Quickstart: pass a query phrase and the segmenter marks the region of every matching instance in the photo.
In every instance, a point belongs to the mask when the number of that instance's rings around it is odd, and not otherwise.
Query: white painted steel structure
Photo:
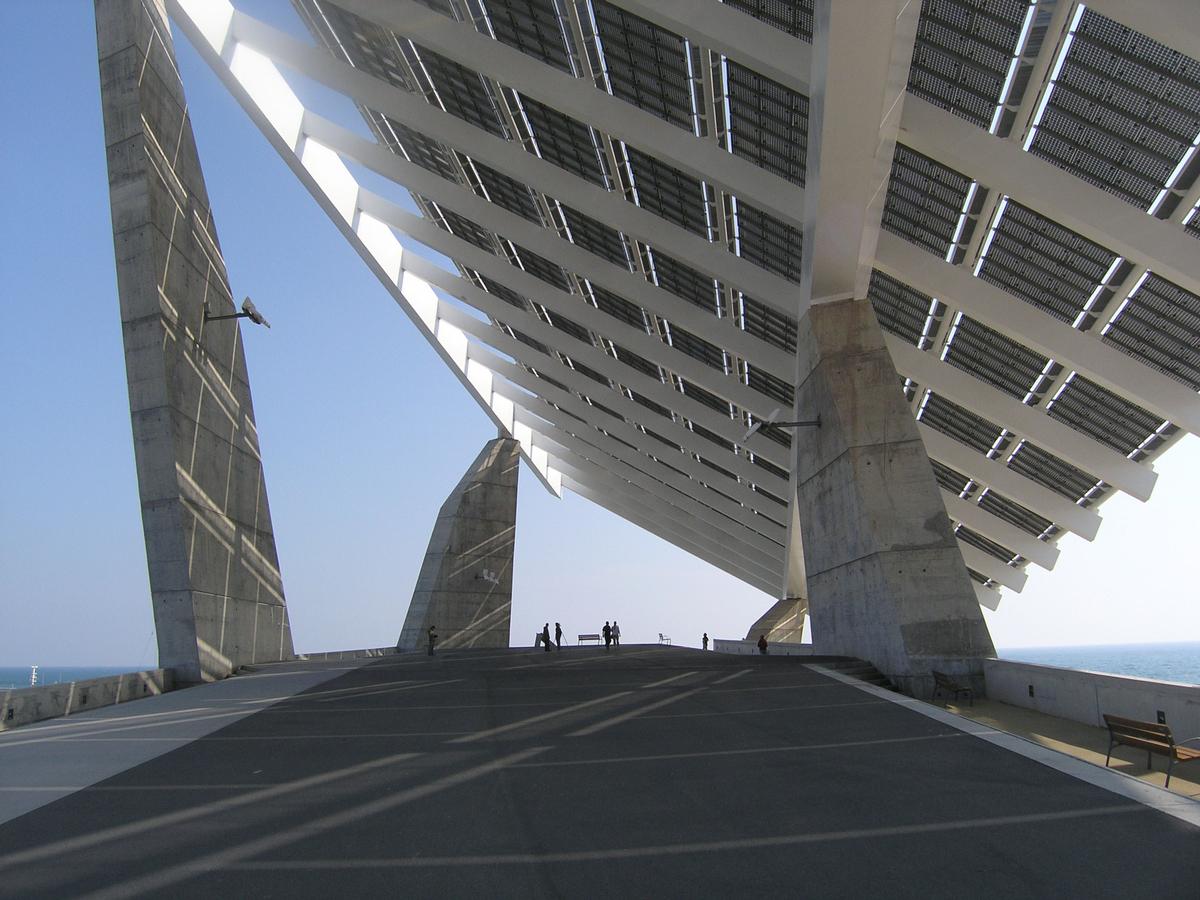
[[[1053,568],[1062,531],[1095,537],[1100,503],[1116,489],[1146,500],[1156,481],[1151,459],[1184,433],[1200,431],[1200,215],[1200,13],[1175,0],[1099,4],[1099,12],[1067,0],[511,0],[294,0],[313,40],[303,41],[239,12],[225,0],[168,0],[173,18],[494,423],[519,441],[526,459],[551,491],[572,490],[778,598],[788,589],[794,435],[767,425],[745,439],[747,428],[781,407],[790,418],[799,364],[795,324],[812,303],[868,295],[915,413],[981,603],[996,608],[999,587],[1022,590],[1027,563]],[[287,78],[312,79],[354,100],[370,129],[370,139],[305,109]],[[370,170],[412,193],[406,206],[365,189],[354,170]],[[400,233],[453,261],[450,269],[401,247]]]

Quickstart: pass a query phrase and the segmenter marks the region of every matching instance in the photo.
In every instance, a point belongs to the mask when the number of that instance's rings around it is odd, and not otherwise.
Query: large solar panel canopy
[[[866,4],[876,15],[840,16],[806,0],[293,0],[308,40],[253,19],[222,0],[169,0],[172,16],[485,412],[520,443],[526,459],[551,492],[573,491],[776,597],[785,596],[795,499],[793,431],[771,422],[797,418],[798,323],[811,304],[826,301],[824,272],[849,271],[857,295],[872,301],[981,603],[996,608],[1001,588],[1021,591],[1029,564],[1052,569],[1063,533],[1095,537],[1104,500],[1120,491],[1145,501],[1155,485],[1154,458],[1200,424],[1200,13],[1182,0],[1079,3],[1068,0],[951,0]],[[303,107],[292,84],[313,80],[353,100],[369,131],[346,128]],[[851,101],[869,88],[890,98],[880,115]],[[869,198],[858,218],[840,214],[842,190]],[[373,192],[362,171],[405,192]]]

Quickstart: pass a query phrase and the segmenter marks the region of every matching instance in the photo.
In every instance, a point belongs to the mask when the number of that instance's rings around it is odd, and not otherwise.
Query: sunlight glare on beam
[[[304,107],[274,64],[266,57],[243,44],[237,44],[234,49],[229,66],[231,72],[288,146],[295,150],[302,134]]]

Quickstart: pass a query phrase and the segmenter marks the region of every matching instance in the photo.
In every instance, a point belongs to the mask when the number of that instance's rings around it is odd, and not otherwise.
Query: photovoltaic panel
[[[521,94],[520,103],[542,158],[601,187],[606,187],[604,173],[591,129],[583,123]]]
[[[546,345],[505,323],[500,323],[505,325],[513,335],[516,340],[526,345],[543,354],[549,355],[550,351]],[[545,378],[545,379],[561,389],[566,391],[566,386],[539,373],[539,377]]]
[[[497,40],[539,60],[571,74],[571,67],[561,27],[552,0],[485,0],[484,5]]]
[[[804,41],[811,42],[813,34],[813,0],[721,0],[728,6],[740,10],[757,19]]]
[[[648,436],[678,453],[682,453],[682,448],[679,444],[642,425],[642,431]],[[665,465],[662,460],[652,454],[652,458]]]
[[[732,453],[734,449],[734,444],[712,431],[704,427],[693,421],[689,423],[693,432],[701,436],[710,442]],[[731,473],[727,473],[729,477],[736,480],[736,476]]]
[[[541,217],[530,189],[524,184],[478,161],[473,161],[474,167],[490,201],[536,224],[541,224]]]
[[[529,306],[527,301],[520,295],[516,292],[497,282],[485,276],[479,275],[480,279],[485,289],[516,308],[524,310],[528,310]]]
[[[446,112],[502,138],[508,137],[497,110],[481,76],[477,73],[434,51],[418,46],[420,61],[439,97]]]
[[[882,227],[941,256],[945,254],[951,242],[971,181],[960,173],[897,142],[882,221]]]
[[[868,296],[880,324],[886,330],[923,349],[923,340],[926,321],[934,305],[931,297],[878,270],[873,270],[868,289]],[[935,311],[936,317],[940,319],[944,307],[939,302]]]
[[[1080,375],[1076,375],[1066,384],[1047,410],[1050,417],[1066,424],[1124,455],[1128,455],[1139,447],[1163,425],[1163,419]]]
[[[668,408],[645,396],[636,391],[630,390],[631,397],[635,402],[660,416],[669,420],[673,418],[671,412]],[[679,449],[678,444],[663,438],[659,438],[664,442],[674,446]]]
[[[662,376],[657,365],[642,356],[619,345],[614,342],[613,347],[616,357],[619,361],[629,366],[656,382],[662,383]]]
[[[602,0],[593,0],[592,5],[603,51],[605,65],[613,95],[689,131],[693,130],[692,109],[688,70],[682,38],[643,19]]]
[[[686,301],[716,314],[718,310],[717,299],[717,284],[714,279],[658,251],[653,251],[653,263],[658,286]]]
[[[644,313],[640,307],[607,290],[589,282],[592,294],[600,311],[644,332],[646,331],[646,322]]]
[[[399,147],[410,161],[449,180],[456,180],[457,171],[452,150],[433,139],[391,118],[372,112],[379,133],[383,136],[384,142],[394,153]]]
[[[767,499],[780,506],[787,507],[787,502],[783,499],[770,492],[756,485],[754,487],[755,493]]]
[[[1142,209],[1148,208],[1200,129],[1200,62],[1089,9],[1084,12],[1029,151]]]
[[[1130,299],[1125,308],[1104,333],[1104,340],[1165,374],[1188,385],[1194,390],[1200,390],[1200,298],[1153,273],[1143,283],[1141,287]]]
[[[984,454],[991,450],[1002,430],[1000,426],[951,401],[936,394],[931,394],[922,411],[919,421],[940,432]]]
[[[570,319],[558,313],[547,311],[550,323],[553,327],[586,344],[592,345],[591,335],[587,329]]]
[[[995,231],[994,236],[979,272],[979,277],[1017,296],[1062,321],[1072,323],[1116,258],[1116,254],[1010,199]]]
[[[606,376],[595,370],[571,358],[564,355],[573,369],[593,381],[607,388],[611,388],[609,380]]]
[[[791,434],[788,430],[772,424],[764,424],[760,429],[758,433],[764,437],[786,448],[790,448],[791,444]]]
[[[1015,50],[1028,4],[1019,0],[923,0],[909,73],[908,91],[983,128],[989,127],[995,108],[999,101],[1011,59]]]
[[[405,91],[414,91],[416,87],[407,76],[405,63],[392,34],[389,30],[332,4],[322,4],[318,15],[309,14],[310,21],[318,25],[326,21],[332,30],[331,39],[326,38],[327,43],[339,58],[343,50],[355,68],[365,71]]]
[[[729,402],[706,390],[692,382],[678,379],[683,393],[724,416],[729,417],[731,413]]]
[[[984,510],[1004,520],[1031,535],[1037,537],[1056,529],[1052,521],[1035,513],[1019,503],[1001,495],[991,489],[987,489],[980,497],[978,504]]]
[[[570,284],[565,272],[560,266],[521,246],[514,244],[515,249],[525,270],[536,277],[565,291],[570,290]]]
[[[730,60],[727,64],[730,113],[730,126],[733,153],[800,186],[804,186],[809,98]]]
[[[968,476],[936,460],[931,460],[933,470],[939,485],[948,491],[956,495],[961,495],[966,489],[971,480]]]
[[[425,201],[437,209],[444,222],[435,218],[435,224],[455,235],[490,253],[495,253],[494,235],[471,220],[446,209]]]
[[[784,481],[789,480],[789,474],[787,470],[774,464],[758,455],[752,455],[751,462],[756,466]]]
[[[724,352],[714,344],[687,331],[680,327],[672,325],[670,329],[671,345],[680,351],[712,368],[725,373],[725,359]]]
[[[747,367],[748,385],[753,389],[777,401],[785,411],[790,411],[794,405],[795,395],[794,387],[789,383],[754,366],[748,362]]]
[[[1008,467],[1077,504],[1094,487],[1101,482],[1098,478],[1027,441],[1021,444],[1008,463]]]
[[[738,239],[740,256],[793,282],[799,283],[800,279],[803,235],[802,231],[744,202],[738,202],[737,207]]]
[[[625,418],[618,412],[589,396],[584,396],[591,406],[601,411],[612,418],[620,422],[626,422]],[[631,449],[638,450],[636,446],[607,431],[603,431],[605,435]]]
[[[948,342],[944,361],[997,388],[1022,402],[1033,387],[1040,380],[1049,360],[1018,342],[964,315],[957,324],[952,339]]]
[[[632,173],[639,206],[707,239],[708,233],[703,185],[700,181],[663,162],[630,146],[625,146]]]
[[[561,205],[564,218],[574,243],[607,260],[628,270],[630,266],[621,234],[615,229],[566,205]]]
[[[962,541],[1007,564],[1017,555],[1006,547],[963,525],[959,525],[955,532],[957,538]]]
[[[741,294],[741,326],[744,331],[774,346],[789,352],[794,352],[796,345],[797,320],[770,307],[745,294]]]

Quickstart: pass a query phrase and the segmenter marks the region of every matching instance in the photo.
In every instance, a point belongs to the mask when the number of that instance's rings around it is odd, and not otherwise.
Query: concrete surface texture
[[[913,416],[898,388],[900,382],[869,300],[856,299],[814,305],[800,322],[797,357],[804,362],[798,382],[796,410],[800,419],[821,419],[821,427],[799,429],[794,436],[798,501],[813,639],[820,652],[868,660],[903,690],[925,697],[932,691],[931,668],[973,678],[982,689],[982,659],[995,653]]]
[[[231,314],[236,311],[216,234],[162,0],[96,0],[97,44],[119,294],[137,472],[160,662],[185,683],[222,677],[242,664],[291,658],[293,650],[238,320],[206,321],[205,313]]]
[[[436,626],[439,647],[446,649],[461,647],[508,647],[512,596],[512,575],[520,446],[514,439],[498,438],[487,443],[441,507],[416,584],[397,645],[400,650],[425,649],[429,626]]]
[[[38,735],[43,743],[9,746],[27,730],[0,735],[8,784],[82,788],[0,826],[0,892],[15,896],[180,897],[228,896],[591,897],[801,896],[806,897],[1128,897],[1193,898],[1200,879],[1199,828],[1187,820],[1193,801],[1140,785],[1179,804],[1174,814],[1073,776],[922,713],[929,705],[813,672],[801,659],[725,656],[688,649],[630,645],[607,653],[602,649],[449,651],[432,659],[420,653],[373,660],[297,692],[295,681],[307,664],[291,663],[145,702],[166,704],[190,698],[197,710]],[[72,781],[96,752],[140,757],[100,782]],[[1071,760],[1114,783],[1131,779]]]
[[[798,644],[802,642],[804,617],[808,607],[807,600],[801,597],[786,597],[777,602],[751,626],[746,635],[746,640],[756,641],[760,635],[764,635],[769,643],[791,643]]]
[[[168,669],[146,670],[65,683],[7,690],[0,694],[0,731],[52,718],[67,716],[79,712],[156,696],[171,690],[174,686],[172,672]]]

